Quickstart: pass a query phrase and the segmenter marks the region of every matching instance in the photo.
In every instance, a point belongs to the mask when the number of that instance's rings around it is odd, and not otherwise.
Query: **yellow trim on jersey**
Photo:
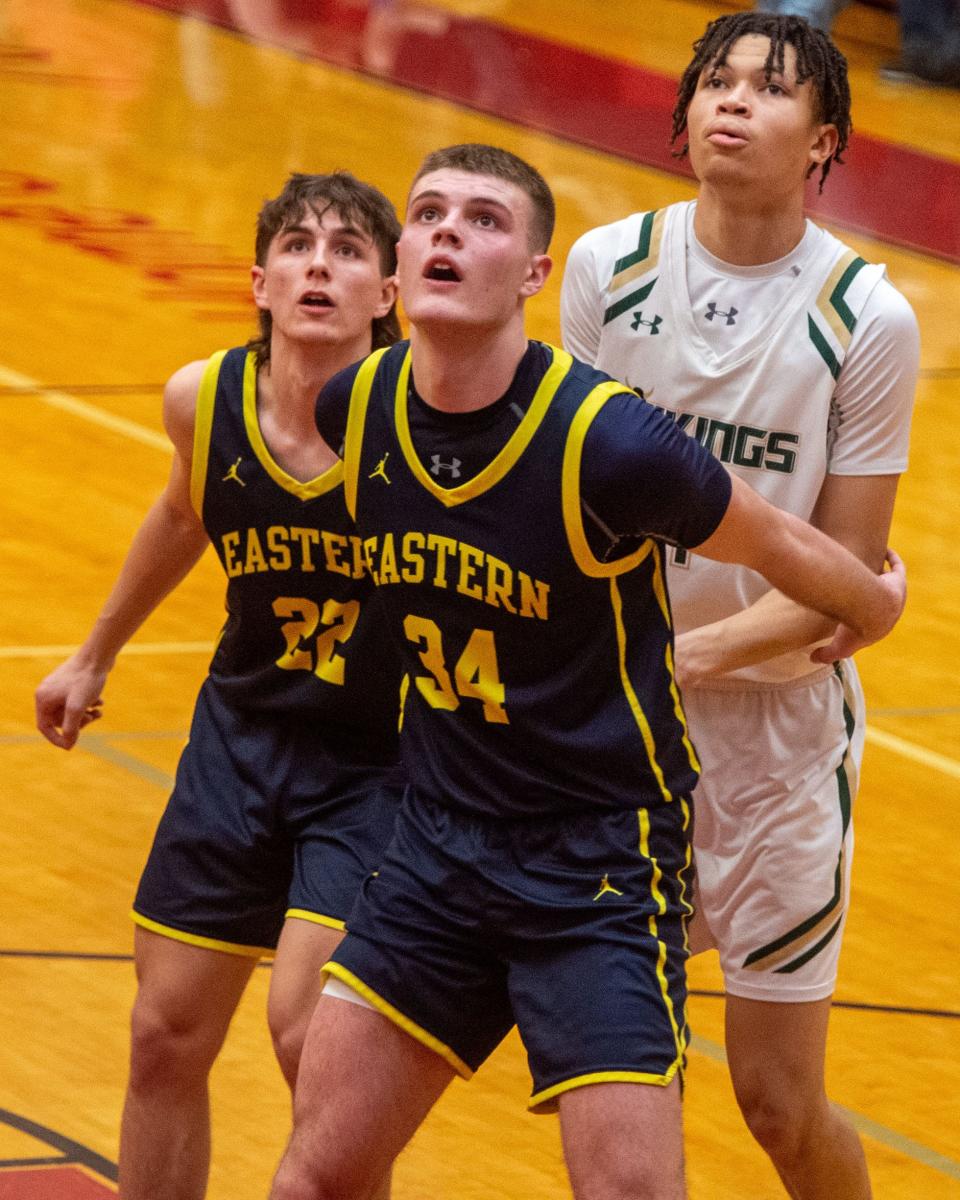
[[[654,217],[651,231],[649,251],[646,257],[641,261],[632,265],[613,277],[607,289],[608,295],[652,270],[658,265],[661,243],[667,210],[665,208],[657,211]]]
[[[602,562],[595,557],[589,545],[584,526],[580,490],[580,475],[583,446],[589,427],[602,407],[612,395],[631,391],[620,384],[610,380],[597,386],[585,397],[572,421],[567,437],[562,466],[562,509],[569,544],[577,565],[584,574],[593,578],[605,578],[625,573],[640,564],[654,548],[654,542],[647,538],[634,553],[608,563]]]
[[[295,908],[289,908],[285,914],[285,918],[295,918],[343,932],[346,928],[345,921],[306,910]]]
[[[470,1079],[474,1073],[455,1052],[427,1031],[418,1025],[381,997],[349,970],[338,963],[332,961],[325,964],[322,969],[323,973],[330,975],[350,987],[371,1004],[374,1008],[423,1045],[439,1055],[464,1079]]]
[[[685,1050],[685,1038],[681,1033],[677,1023],[665,970],[667,951],[666,944],[659,938],[656,915],[652,913],[648,919],[649,932],[658,943],[658,958],[656,972],[673,1034],[677,1053],[674,1067],[681,1061]],[[637,810],[640,837],[639,846],[641,854],[650,861],[652,867],[651,894],[662,916],[666,911],[666,903],[659,886],[662,873],[656,859],[650,852],[649,842],[650,824],[649,812],[642,808]]]
[[[826,280],[816,300],[816,307],[824,318],[844,352],[848,349],[853,334],[842,320],[831,300],[838,283],[851,264],[859,257],[855,250],[847,250],[837,261]]]
[[[560,348],[548,345],[552,353],[552,361],[541,381],[527,411],[506,444],[488,465],[473,478],[454,488],[445,488],[435,481],[419,460],[410,435],[408,411],[408,389],[411,361],[409,349],[402,365],[397,382],[395,404],[395,421],[397,434],[405,457],[412,473],[425,489],[434,495],[448,508],[476,497],[500,481],[517,462],[537,430],[556,392],[571,368],[574,359]]]
[[[669,642],[665,648],[665,663],[670,680],[670,693],[674,703],[674,713],[683,731],[682,736],[683,744],[687,751],[690,766],[698,774],[702,773],[702,768],[689,735],[689,730],[679,691],[676,682],[674,660],[671,646]]]
[[[656,779],[663,799],[668,803],[674,798],[666,785],[663,773],[656,759],[656,747],[651,728],[637,696],[626,666],[626,643],[627,637],[622,615],[622,601],[615,577],[610,579],[611,600],[615,621],[618,649],[619,668],[622,685],[635,720],[641,733],[651,767]]]
[[[679,1067],[679,1061],[675,1061],[665,1074],[659,1074],[635,1071],[606,1071],[590,1073],[574,1077],[532,1095],[528,1103],[528,1110],[540,1109],[542,1113],[555,1111],[557,1105],[549,1103],[563,1093],[580,1087],[604,1083],[631,1083],[664,1087],[670,1084]]]
[[[384,347],[374,352],[363,361],[355,377],[352,388],[346,428],[343,455],[345,503],[350,516],[355,520],[358,482],[365,417],[376,370],[388,348]]]
[[[273,458],[262,435],[257,409],[257,373],[255,352],[249,351],[245,361],[243,377],[243,417],[247,435],[258,460],[271,478],[284,490],[302,500],[309,500],[331,491],[341,483],[343,478],[343,464],[339,460],[316,477],[308,481],[301,481],[288,474]]]
[[[162,924],[131,910],[130,915],[135,923],[152,932],[177,941],[203,948],[239,956],[258,958],[275,955],[275,948],[252,946],[228,942],[199,935],[192,934]]]
[[[199,519],[203,521],[203,503],[208,467],[210,442],[213,420],[216,389],[220,368],[227,351],[222,350],[213,354],[208,361],[202,375],[196,399],[190,485],[191,503]]]

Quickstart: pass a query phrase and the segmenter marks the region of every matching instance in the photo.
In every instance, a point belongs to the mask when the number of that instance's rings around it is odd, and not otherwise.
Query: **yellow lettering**
[[[315,571],[316,567],[312,559],[311,550],[311,545],[319,545],[319,532],[316,528],[291,527],[289,532],[291,537],[299,541],[301,553],[301,570],[306,573]]]
[[[519,575],[520,591],[520,615],[526,617],[534,616],[544,620],[548,620],[548,597],[550,585],[542,582],[533,580],[525,573],[521,571]]]
[[[323,544],[326,567],[328,571],[342,574],[350,577],[350,567],[340,559],[340,554],[348,545],[348,537],[323,530],[321,534]]]
[[[487,555],[486,559],[487,571],[487,589],[485,599],[486,603],[495,606],[501,606],[511,613],[515,613],[516,609],[511,597],[513,590],[513,573],[509,565],[493,556]]]
[[[427,539],[427,548],[436,553],[436,568],[433,583],[435,587],[446,588],[447,584],[446,580],[447,558],[448,554],[455,553],[457,543],[455,539],[434,534],[430,534]]]
[[[482,551],[465,543],[459,543],[459,552],[460,568],[457,588],[457,592],[480,600],[484,599],[481,585],[473,581],[479,569],[483,563],[484,555]]]
[[[286,529],[281,526],[270,526],[267,531],[267,543],[271,554],[269,565],[272,570],[279,571],[289,570],[292,564],[292,558],[287,543],[288,537]]]
[[[223,549],[225,570],[229,578],[233,578],[242,574],[243,570],[242,566],[236,559],[236,553],[240,540],[239,532],[232,531],[223,535],[221,540]]]
[[[394,538],[392,532],[386,532],[383,537],[380,560],[380,569],[378,583],[400,583],[400,578],[397,568],[396,554]]]
[[[354,535],[350,535],[350,542],[353,556],[352,567],[352,578],[358,579],[363,577],[367,569],[364,559],[362,542],[360,538]]]
[[[379,584],[379,579],[374,564],[374,556],[376,552],[378,539],[374,536],[363,541],[363,552],[366,568],[375,584]]]
[[[425,570],[425,560],[421,552],[425,545],[425,537],[420,533],[412,531],[404,535],[402,546],[402,558],[405,564],[401,572],[404,581],[410,583],[419,583],[423,581]]]
[[[259,537],[255,528],[248,528],[247,533],[247,549],[244,567],[244,574],[266,572],[268,568]]]

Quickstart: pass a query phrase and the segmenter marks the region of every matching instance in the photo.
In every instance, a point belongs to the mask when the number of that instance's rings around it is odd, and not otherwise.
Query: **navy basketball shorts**
[[[390,838],[402,791],[397,769],[339,763],[318,745],[316,721],[243,713],[226,704],[208,679],[198,695],[188,744],[179,761],[174,789],[160,821],[133,906],[133,919],[144,928],[189,943],[223,951],[258,956],[275,948],[287,915],[341,930],[364,877],[376,868]]]
[[[579,1086],[604,1082],[669,1083],[682,1067],[687,1040],[685,971],[691,808],[685,799],[640,810],[593,811],[572,816],[516,821],[462,814],[426,802],[409,790],[399,813],[394,836],[378,873],[366,879],[347,922],[348,932],[324,970],[446,1060],[462,1077],[469,1078],[516,1022],[527,1052],[533,1081],[531,1109],[554,1110],[559,1094]]]

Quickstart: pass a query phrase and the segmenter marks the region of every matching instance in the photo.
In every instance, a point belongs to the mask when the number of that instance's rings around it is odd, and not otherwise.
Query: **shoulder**
[[[180,368],[169,378],[164,388],[163,401],[163,420],[167,433],[177,450],[185,457],[189,457],[193,434],[199,388],[209,360],[205,359],[191,362]]]
[[[571,249],[567,264],[591,261],[599,263],[608,261],[612,262],[622,255],[625,248],[637,244],[645,220],[654,214],[646,212],[636,212],[624,218],[590,229],[578,238]]]

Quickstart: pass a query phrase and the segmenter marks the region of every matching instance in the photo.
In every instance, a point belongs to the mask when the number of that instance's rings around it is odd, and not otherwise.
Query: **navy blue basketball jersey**
[[[227,575],[227,619],[210,668],[210,677],[229,704],[241,709],[315,718],[318,740],[331,753],[374,763],[395,759],[401,671],[377,610],[379,604],[345,506],[341,462],[306,483],[290,477],[273,459],[261,433],[257,413],[255,355],[241,347],[215,354],[208,362],[198,393],[191,481],[192,500]]]
[[[401,644],[407,673],[401,746],[407,773],[421,794],[439,803],[477,812],[515,817],[576,809],[652,806],[689,793],[699,773],[673,672],[671,621],[660,538],[699,528],[699,541],[710,535],[726,507],[730,488],[721,468],[658,413],[609,377],[550,347],[527,410],[501,452],[474,477],[447,486],[418,459],[409,428],[410,353],[408,343],[399,343],[335,378],[318,403],[318,421],[327,397],[339,403],[346,380],[352,380],[344,453],[347,507],[354,515],[364,557]],[[581,502],[581,460],[636,441],[636,425],[595,442],[589,431],[613,397],[640,409],[649,448],[630,459],[656,466],[657,528],[614,562],[600,561],[591,549]]]

